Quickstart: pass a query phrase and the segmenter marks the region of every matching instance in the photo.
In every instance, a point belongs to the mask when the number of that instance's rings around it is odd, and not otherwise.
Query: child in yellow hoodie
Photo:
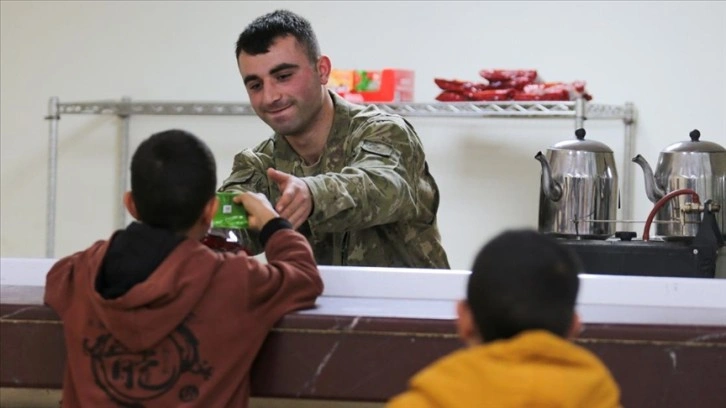
[[[457,331],[468,347],[441,358],[411,378],[408,391],[394,397],[386,408],[423,407],[452,408],[566,407],[620,408],[619,388],[606,367],[594,354],[570,341],[580,330],[580,320],[574,309],[580,282],[577,274],[581,269],[577,258],[553,239],[534,231],[517,230],[504,232],[485,245],[476,257],[468,283],[466,298],[457,304]]]

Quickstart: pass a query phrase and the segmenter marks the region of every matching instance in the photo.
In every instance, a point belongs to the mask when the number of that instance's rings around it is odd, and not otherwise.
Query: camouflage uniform
[[[439,204],[439,191],[434,179],[429,172],[421,142],[411,125],[400,116],[388,114],[372,106],[367,107],[351,104],[332,92],[335,108],[334,120],[326,147],[318,163],[307,167],[284,138],[277,134],[252,149],[246,149],[235,156],[232,172],[220,189],[226,191],[252,191],[265,193],[272,203],[276,203],[281,194],[276,184],[268,180],[265,169],[272,167],[300,178],[308,185],[313,201],[313,212],[299,230],[307,237],[313,249],[318,265],[345,265],[432,268],[449,268],[447,257],[442,245],[436,221],[436,214]],[[250,236],[252,253],[262,252],[256,237]]]

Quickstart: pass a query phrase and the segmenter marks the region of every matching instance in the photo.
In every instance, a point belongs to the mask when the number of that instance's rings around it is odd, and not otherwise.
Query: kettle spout
[[[650,201],[654,203],[661,199],[666,193],[658,186],[656,181],[652,170],[645,158],[639,154],[631,160],[642,168],[644,174],[645,188],[647,196]]]
[[[542,168],[541,183],[542,191],[546,198],[552,201],[558,201],[562,195],[562,186],[555,180],[553,180],[549,163],[541,151],[536,154],[534,158],[540,162]]]

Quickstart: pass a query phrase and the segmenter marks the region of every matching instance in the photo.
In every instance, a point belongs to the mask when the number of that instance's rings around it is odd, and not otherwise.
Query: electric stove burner
[[[715,273],[715,257],[694,247],[691,240],[667,241],[650,241],[634,240],[635,236],[634,232],[615,233],[622,239],[593,240],[559,239],[561,243],[575,252],[582,261],[585,273],[596,274],[646,276],[676,277],[713,278]]]

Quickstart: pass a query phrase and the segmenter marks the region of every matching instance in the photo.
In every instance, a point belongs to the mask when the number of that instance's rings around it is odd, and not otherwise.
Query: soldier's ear
[[[316,67],[321,85],[327,85],[331,71],[331,64],[330,60],[327,56],[323,55],[317,59]]]

